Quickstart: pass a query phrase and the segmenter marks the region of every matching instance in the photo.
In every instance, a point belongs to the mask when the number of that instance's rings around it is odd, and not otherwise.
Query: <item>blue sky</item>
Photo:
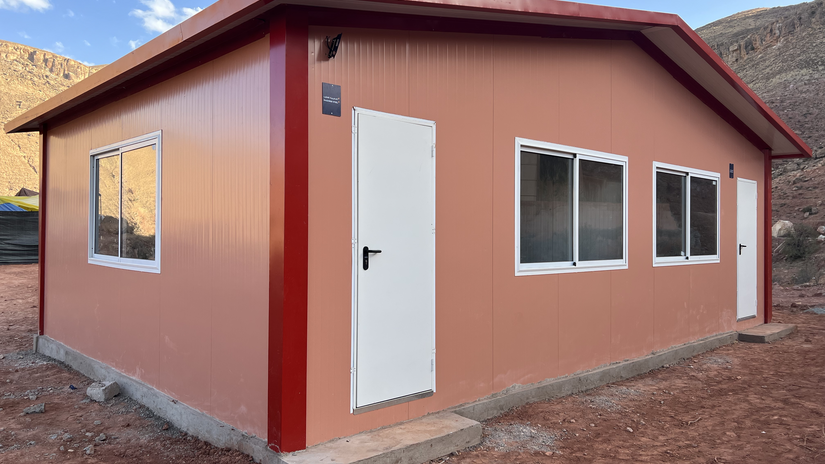
[[[215,0],[0,0],[0,39],[51,51],[90,64],[106,64],[112,62],[176,24],[211,4]],[[677,13],[695,28],[746,9],[790,5],[801,1],[756,0],[598,0],[586,3]]]

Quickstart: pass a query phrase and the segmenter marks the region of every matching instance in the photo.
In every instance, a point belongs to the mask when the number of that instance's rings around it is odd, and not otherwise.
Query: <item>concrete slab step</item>
[[[482,431],[480,423],[453,413],[438,413],[381,429],[367,432],[315,446],[295,453],[280,455],[280,459],[287,464],[331,463],[344,464],[420,464],[468,447],[476,445],[480,442]]]
[[[738,333],[738,341],[749,343],[770,343],[785,337],[795,331],[798,326],[790,324],[783,324],[771,323],[758,326]]]

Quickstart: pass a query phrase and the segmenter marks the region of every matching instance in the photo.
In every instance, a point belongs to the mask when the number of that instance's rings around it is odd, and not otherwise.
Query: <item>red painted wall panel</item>
[[[265,38],[47,132],[46,190],[48,196],[44,298],[45,334],[91,357],[101,361],[235,427],[257,436],[266,436],[267,374],[267,303],[269,219],[269,73],[268,42]],[[162,129],[162,273],[152,274],[103,267],[87,263],[89,202],[89,150]]]

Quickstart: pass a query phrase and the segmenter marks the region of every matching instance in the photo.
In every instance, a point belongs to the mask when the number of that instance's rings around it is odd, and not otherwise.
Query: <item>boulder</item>
[[[99,402],[103,402],[107,401],[120,393],[119,385],[115,382],[97,382],[90,385],[87,389],[87,395],[93,400]]]
[[[817,232],[821,235],[825,235],[825,225],[824,225],[817,228]]]
[[[791,221],[779,220],[772,228],[772,237],[782,237],[786,236],[791,233],[794,229],[794,225]]]

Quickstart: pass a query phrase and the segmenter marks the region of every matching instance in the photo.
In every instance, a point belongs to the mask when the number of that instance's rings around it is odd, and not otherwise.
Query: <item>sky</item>
[[[215,0],[0,0],[0,39],[50,51],[90,65],[109,64],[211,4]],[[761,7],[787,6],[803,0],[597,0],[581,2],[629,8],[666,12],[679,14],[690,26],[696,28],[740,11]]]

